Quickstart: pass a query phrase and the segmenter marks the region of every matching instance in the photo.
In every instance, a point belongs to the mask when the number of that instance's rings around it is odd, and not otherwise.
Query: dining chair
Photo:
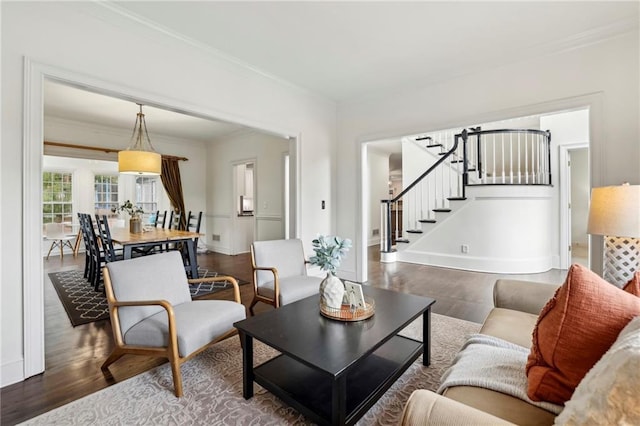
[[[105,215],[100,216],[96,214],[95,215],[98,233],[102,249],[106,262],[115,262],[123,259],[122,249],[116,249],[113,242],[111,235],[109,223],[107,216]]]
[[[186,231],[192,232],[199,233],[201,225],[202,217],[203,213],[201,211],[196,214],[190,211],[186,217]],[[181,244],[180,247],[183,258],[184,264],[185,266],[189,266],[189,260],[188,249],[186,244]],[[197,251],[199,238],[197,237],[193,239],[193,248]],[[198,278],[196,277],[190,277],[193,278]]]
[[[254,290],[254,297],[249,308],[250,314],[254,315],[253,307],[259,302],[271,304],[276,308],[312,295],[319,293],[319,285],[323,278],[307,275],[306,262],[304,254],[302,241],[298,239],[287,239],[285,240],[255,241],[251,245],[251,259],[253,272]]]
[[[166,210],[162,213],[161,214],[159,210],[156,213],[155,217],[154,226],[157,228],[164,228],[167,216],[167,212]]]
[[[60,223],[46,223],[45,226],[45,234],[44,236],[47,241],[51,241],[51,245],[47,254],[46,259],[48,260],[51,252],[54,248],[59,247],[60,251],[60,257],[62,258],[64,255],[64,247],[69,247],[73,253],[75,249],[71,243],[76,237],[75,235],[69,235],[64,232],[64,224]]]
[[[84,227],[85,215],[84,213],[77,213],[79,222],[80,231],[80,235],[84,244],[85,250],[85,264],[83,276],[86,280],[90,277],[91,258],[90,253],[90,247],[89,237],[86,232]]]
[[[104,280],[115,344],[115,348],[100,368],[104,371],[125,354],[143,355],[167,358],[171,364],[175,396],[182,397],[183,390],[180,366],[210,346],[237,333],[233,324],[246,318],[246,310],[241,301],[238,283],[233,277],[221,276],[188,280],[182,262],[179,252],[174,251],[106,264],[104,271]],[[188,283],[227,281],[233,285],[233,300],[191,300]]]
[[[170,216],[168,224],[168,229],[172,229],[179,230],[183,229],[183,226],[181,220],[182,212],[178,211],[171,210]]]
[[[95,291],[99,291],[100,282],[102,281],[102,269],[106,262],[105,256],[100,243],[92,218],[90,214],[83,214],[84,220],[81,221],[81,227],[86,234],[89,245],[89,250],[86,254],[90,257],[89,281],[93,286]]]

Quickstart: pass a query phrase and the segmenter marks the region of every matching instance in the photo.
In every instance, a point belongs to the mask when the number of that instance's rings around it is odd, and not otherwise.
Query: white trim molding
[[[299,170],[300,134],[299,130],[284,129],[271,124],[267,125],[249,117],[239,117],[223,111],[215,111],[201,105],[189,104],[172,98],[130,87],[123,83],[110,82],[65,69],[36,62],[28,57],[24,57],[24,95],[23,186],[23,262],[22,267],[23,289],[23,359],[24,367],[21,380],[43,372],[45,368],[44,357],[44,296],[43,291],[44,269],[41,254],[41,178],[44,132],[44,96],[43,85],[45,79],[50,79],[79,88],[110,96],[121,98],[207,119],[228,121],[279,135],[298,135],[291,138],[291,152],[292,164],[296,165],[294,184],[292,188],[296,203],[292,210],[294,223],[300,224],[299,184],[300,176]]]

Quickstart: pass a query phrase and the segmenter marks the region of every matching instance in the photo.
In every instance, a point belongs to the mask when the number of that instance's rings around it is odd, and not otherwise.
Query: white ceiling
[[[44,86],[44,107],[45,119],[52,117],[115,128],[132,130],[140,107],[134,102],[91,92],[48,80]],[[225,122],[199,118],[146,105],[142,108],[152,142],[154,134],[160,134],[178,138],[185,138],[193,140],[209,141],[242,128],[241,126]]]
[[[431,2],[376,1],[372,2],[274,2],[270,1],[240,2],[127,1],[123,2],[95,2],[95,7],[104,7],[130,17],[132,25],[146,24],[202,48],[203,54],[216,55],[337,102],[346,102],[386,92],[405,90],[531,57],[538,57],[579,46],[637,28],[640,20],[638,2],[585,1],[557,2]],[[45,115],[128,128],[133,126],[138,107],[130,101],[120,100],[49,82],[45,89]],[[237,130],[239,126],[197,118],[145,106],[148,130],[170,135],[206,140]]]

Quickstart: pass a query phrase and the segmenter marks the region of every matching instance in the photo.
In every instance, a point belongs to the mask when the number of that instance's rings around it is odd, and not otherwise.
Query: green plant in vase
[[[311,241],[315,255],[309,258],[309,263],[319,266],[322,270],[327,271],[327,275],[320,285],[321,303],[329,307],[336,309],[340,309],[342,304],[345,290],[343,283],[335,274],[340,265],[342,259],[347,253],[351,247],[351,240],[342,238],[335,236],[325,236],[321,235]]]
[[[141,215],[145,212],[142,208],[138,206],[133,204],[130,200],[126,200],[123,204],[117,207],[111,208],[112,212],[125,212],[129,215],[130,219],[129,221],[130,225],[130,232],[135,233],[142,232],[142,224]]]

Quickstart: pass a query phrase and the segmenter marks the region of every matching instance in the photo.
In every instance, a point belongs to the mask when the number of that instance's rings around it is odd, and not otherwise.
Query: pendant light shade
[[[161,175],[161,155],[154,150],[148,135],[144,114],[142,112],[142,105],[138,103],[140,110],[137,114],[136,122],[128,149],[118,152],[118,158],[119,172],[124,174],[147,175]]]

